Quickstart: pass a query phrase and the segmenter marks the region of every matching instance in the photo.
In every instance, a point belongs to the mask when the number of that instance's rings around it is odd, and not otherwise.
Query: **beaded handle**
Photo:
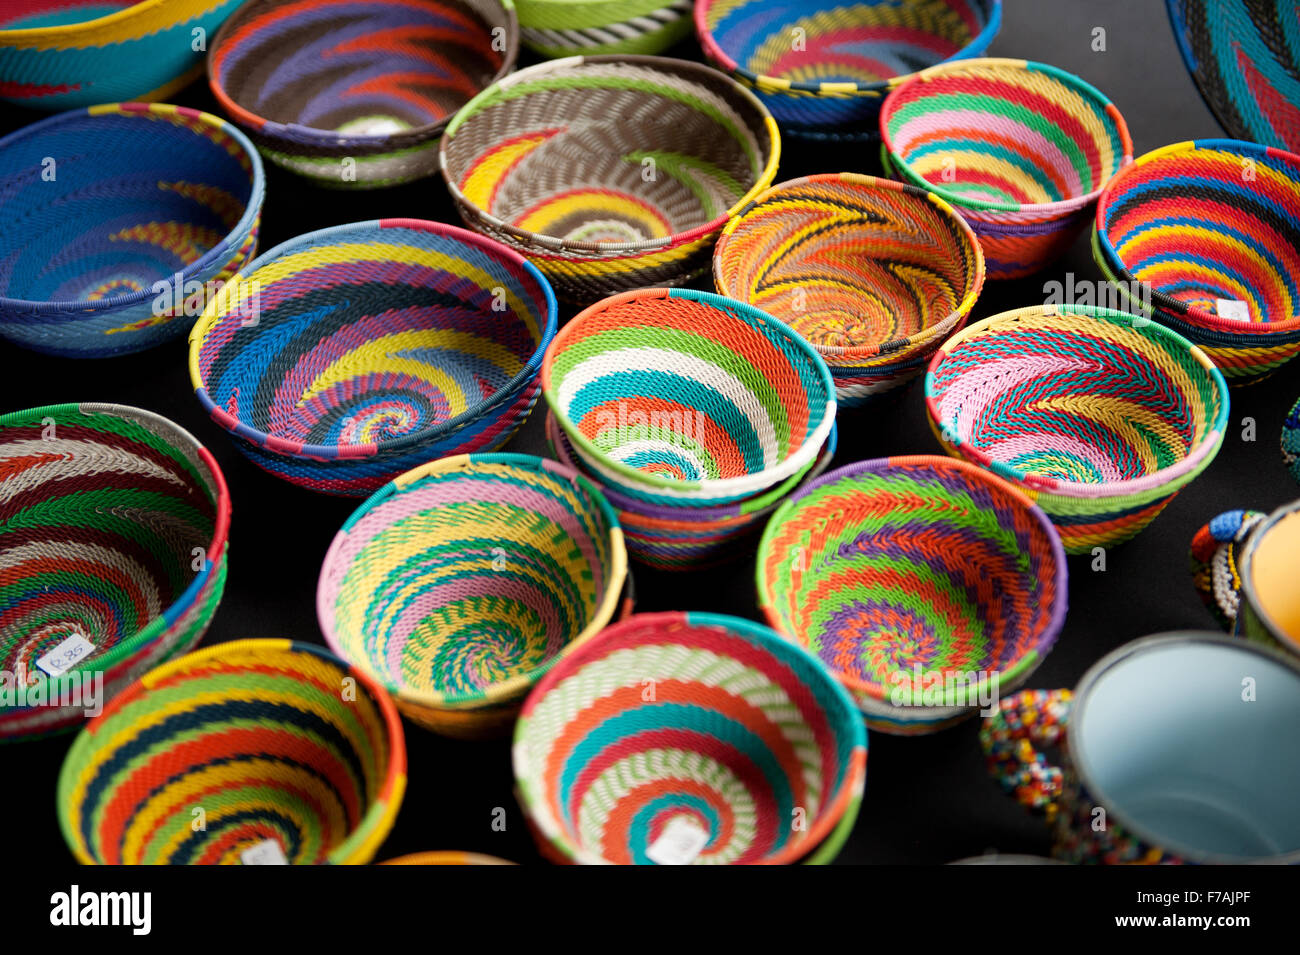
[[[980,730],[980,741],[990,775],[1023,805],[1032,810],[1043,810],[1049,823],[1055,818],[1062,789],[1063,773],[1060,766],[1049,762],[1041,749],[1058,747],[1064,738],[1073,694],[1069,689],[1055,690],[1024,690],[1000,701],[996,713],[984,723]]]
[[[1231,510],[1218,515],[1197,531],[1193,538],[1189,555],[1189,565],[1194,585],[1206,606],[1227,631],[1235,633],[1240,600],[1241,582],[1238,566],[1239,550],[1261,520],[1266,516],[1263,512],[1246,510]]]

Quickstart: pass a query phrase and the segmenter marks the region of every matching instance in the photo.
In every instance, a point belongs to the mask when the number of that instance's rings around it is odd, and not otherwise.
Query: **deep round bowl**
[[[425,727],[454,736],[486,736],[509,727],[524,695],[567,648],[579,645],[609,623],[618,610],[627,572],[623,536],[613,511],[592,483],[557,463],[525,455],[470,455],[440,459],[403,475],[372,496],[349,519],[332,543],[321,571],[317,600],[318,618],[328,645],[392,692],[404,714]]]
[[[868,176],[843,173],[812,176],[777,184],[756,198],[728,223],[714,250],[714,284],[720,294],[751,304],[785,322],[814,346],[830,368],[840,406],[852,406],[919,376],[938,343],[963,325],[984,283],[984,262],[979,243],[969,226],[945,201],[919,188]]]
[[[715,295],[691,290],[648,289],[610,297],[574,317],[556,337],[543,360],[542,383],[547,403],[586,468],[608,487],[654,492],[699,504],[730,504],[773,487],[810,465],[825,442],[836,417],[834,390],[827,366],[806,341],[787,326],[751,306]]]
[[[437,173],[439,138],[454,114],[477,94],[510,72],[519,52],[519,31],[513,5],[507,0],[249,0],[227,22],[212,44],[208,59],[210,88],[223,109],[249,133],[270,161],[321,184],[343,188],[370,188],[400,184]]]
[[[388,219],[339,226],[299,236],[267,252],[235,277],[195,326],[190,339],[190,376],[201,404],[257,465],[293,483],[331,494],[364,496],[414,466],[444,455],[496,449],[509,439],[530,413],[539,393],[538,368],[556,327],[557,305],[547,281],[522,257],[499,244],[462,229],[420,220]]]
[[[516,0],[523,44],[542,56],[554,58],[575,55],[631,54],[652,55],[667,50],[691,31],[693,0],[535,0]]]
[[[138,351],[182,335],[223,284],[255,255],[264,190],[263,166],[251,144],[237,128],[214,116],[192,109],[161,104],[107,104],[50,117],[0,138],[0,168],[6,169],[6,185],[0,189],[0,336],[26,348],[65,357],[103,357]]]
[[[942,345],[932,360],[924,382],[928,415],[937,437],[948,452],[986,468],[1027,492],[1053,520],[1069,553],[1086,553],[1126,541],[1141,530],[1214,459],[1223,441],[1230,405],[1224,377],[1201,349],[1159,324],[1124,312],[1081,306],[1033,306],[1004,313],[973,324]]]
[[[363,864],[369,861],[392,827],[405,791],[406,761],[403,733],[394,704],[368,677],[315,646],[283,640],[239,640],[195,652],[151,671],[115,698],[75,739],[59,775],[58,812],[65,839],[81,864],[253,864],[252,859],[280,854],[288,864]]]
[[[692,863],[697,864],[820,863],[832,860],[855,822],[865,781],[867,735],[849,697],[816,660],[766,627],[738,618],[712,614],[659,613],[631,616],[563,657],[530,694],[514,733],[513,764],[520,800],[543,853],[555,861],[584,864]]]
[[[221,599],[226,579],[230,498],[222,472],[210,453],[188,432],[152,412],[121,405],[86,403],[39,407],[0,416],[0,610],[0,669],[9,685],[0,709],[0,741],[34,737],[74,727],[152,666],[186,651],[201,639]]]
[[[882,155],[886,168],[911,183],[936,193],[960,212],[980,238],[990,279],[1022,277],[1045,267],[1061,255],[1087,225],[1090,209],[1106,184],[1132,157],[1133,149],[1126,123],[1113,103],[1082,79],[1051,66],[1020,60],[988,58],[956,62],[925,70],[900,83],[888,96],[881,110]]]
[[[903,76],[943,61],[981,55],[1000,30],[1002,0],[871,0],[849,3],[826,0],[696,0],[695,22],[700,44],[711,61],[757,92],[787,134],[815,138],[867,140],[876,136],[875,124],[884,94]]]
[[[772,517],[760,543],[757,566],[758,601],[770,625],[820,659],[848,689],[872,729],[905,735],[933,732],[974,714],[992,698],[1024,683],[1050,651],[1064,622],[1067,600],[1067,568],[1059,536],[1044,513],[1012,485],[969,463],[941,457],[907,456],[860,462],[835,470],[797,492]]]
[[[1251,143],[1229,140],[1202,140],[1173,144],[1148,153],[1120,172],[1105,190],[1098,205],[1093,238],[1094,258],[1130,304],[1203,347],[1231,384],[1246,384],[1272,373],[1300,352],[1300,156]]]
[[[537,65],[512,74],[472,100],[450,124],[441,144],[443,175],[464,221],[471,227],[523,251],[551,281],[562,298],[584,305],[614,293],[642,287],[681,285],[707,270],[710,246],[730,215],[772,182],[781,150],[775,121],[754,95],[723,75],[698,63],[655,57],[571,57]]]

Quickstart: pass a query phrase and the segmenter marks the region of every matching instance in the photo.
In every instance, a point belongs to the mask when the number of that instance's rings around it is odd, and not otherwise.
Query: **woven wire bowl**
[[[924,384],[929,422],[946,451],[988,469],[1025,491],[1053,520],[1069,554],[1117,545],[1138,533],[1214,459],[1223,441],[1230,404],[1224,377],[1200,348],[1155,322],[1123,312],[1083,306],[1034,306],[1005,313],[974,323],[942,345],[931,361]]]
[[[669,824],[691,823],[708,836],[693,864],[822,863],[832,860],[855,822],[865,781],[867,742],[862,722],[846,693],[812,657],[764,626],[734,617],[697,613],[634,614],[563,657],[530,694],[515,730],[513,760],[520,801],[543,853],[556,862],[587,864],[648,864],[649,852]],[[790,824],[796,816],[806,820],[803,829]]]
[[[467,865],[475,866],[492,865],[516,865],[517,863],[477,853],[450,851],[433,851],[429,852],[416,853],[394,858],[377,865],[414,865],[418,866]]]
[[[557,307],[548,283],[525,259],[497,243],[463,229],[420,220],[389,219],[333,227],[297,237],[267,252],[232,280],[194,328],[190,341],[190,375],[201,404],[257,465],[293,483],[336,495],[364,496],[408,469],[443,455],[495,449],[507,441],[527,417],[539,394],[538,368],[555,330]]]
[[[464,104],[513,69],[520,45],[514,6],[501,0],[253,0],[243,5],[218,34],[209,53],[209,83],[221,107],[247,131],[270,161],[321,184],[343,188],[371,188],[400,184],[434,174],[438,167],[438,141],[449,120]]]
[[[58,779],[59,821],[69,847],[82,864],[240,864],[243,853],[269,840],[277,844],[289,864],[363,864],[369,861],[392,827],[407,783],[405,745],[399,717],[389,697],[365,676],[318,647],[284,640],[243,640],[221,644],[180,658],[151,671],[119,695],[73,742]]]
[[[438,732],[465,737],[491,735],[509,727],[525,694],[567,648],[577,646],[604,627],[619,609],[627,571],[623,536],[613,511],[592,483],[556,463],[525,455],[470,455],[441,459],[407,473],[376,493],[355,512],[332,542],[321,572],[316,606],[322,630],[331,649],[367,672],[394,694],[400,709],[413,721]]]
[[[1298,399],[1288,413],[1284,421],[1281,439],[1281,448],[1284,462],[1291,476],[1300,484],[1300,399]]]
[[[840,406],[853,406],[919,376],[938,343],[963,325],[983,286],[984,264],[979,242],[965,221],[943,200],[919,188],[872,177],[845,173],[811,176],[778,184],[756,198],[728,223],[714,250],[714,284],[720,294],[746,302],[785,322],[814,346],[830,368]]]
[[[988,57],[929,68],[903,81],[890,93],[881,109],[882,159],[887,171],[946,200],[964,217],[981,240],[989,279],[1018,278],[1044,268],[1066,251],[1087,224],[1092,205],[1113,176],[1132,159],[1133,148],[1126,124],[1116,107],[1102,93],[1078,77],[1045,64]]]
[[[20,680],[32,691],[22,700],[11,694],[0,707],[0,742],[33,737],[76,727],[95,703],[101,705],[151,667],[194,646],[204,634],[221,599],[226,579],[230,499],[222,472],[208,451],[190,433],[152,412],[121,405],[84,403],[39,407],[0,416],[0,620],[0,668],[16,693]],[[39,661],[78,643],[77,636],[91,648],[66,668],[45,669]],[[38,706],[36,683],[45,691]]]
[[[199,77],[203,72],[202,45],[196,49],[196,40],[206,41],[238,6],[241,0],[107,0],[99,3],[11,0],[0,11],[0,99],[30,108],[57,111],[111,102],[163,100]]]
[[[1204,348],[1232,385],[1251,383],[1272,373],[1300,352],[1300,156],[1256,144],[1232,140],[1203,140],[1169,145],[1143,156],[1120,172],[1105,190],[1098,205],[1093,234],[1094,258],[1129,307],[1144,312]]]
[[[208,113],[164,104],[105,104],[48,118],[0,138],[0,167],[7,171],[0,193],[0,336],[32,350],[68,357],[104,357],[138,351],[182,335],[201,311],[206,298],[255,255],[264,189],[263,167],[250,142],[234,127]]]
[[[615,54],[653,55],[664,51],[686,36],[691,30],[692,0],[565,0],[516,0],[523,44],[544,57]]]
[[[530,258],[566,301],[585,305],[611,294],[641,287],[682,285],[707,271],[710,246],[729,217],[772,181],[780,154],[779,135],[770,115],[754,95],[718,72],[696,63],[656,57],[594,57],[550,61],[515,73],[471,101],[451,123],[441,145],[443,174],[463,220],[472,228],[512,246]]]
[[[759,547],[757,569],[758,601],[770,625],[817,657],[849,690],[871,729],[904,736],[933,732],[977,713],[989,688],[996,694],[1024,684],[1051,649],[1065,620],[1067,570],[1061,540],[1045,514],[1014,486],[973,465],[948,458],[913,456],[871,460],[837,469],[794,494],[770,520]]]

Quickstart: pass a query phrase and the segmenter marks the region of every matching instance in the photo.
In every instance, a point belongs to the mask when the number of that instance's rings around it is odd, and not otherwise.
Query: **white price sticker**
[[[244,865],[289,865],[288,861],[279,842],[273,839],[266,839],[246,849],[241,852],[241,860]]]
[[[1216,314],[1220,317],[1240,321],[1249,322],[1251,318],[1249,308],[1245,301],[1216,298]]]
[[[51,677],[59,677],[88,657],[95,649],[94,644],[81,634],[73,634],[61,642],[52,650],[37,659],[36,666]]]
[[[647,850],[647,857],[658,865],[684,865],[691,864],[707,846],[710,837],[708,832],[699,826],[694,820],[687,817],[677,816],[668,822],[659,836]]]

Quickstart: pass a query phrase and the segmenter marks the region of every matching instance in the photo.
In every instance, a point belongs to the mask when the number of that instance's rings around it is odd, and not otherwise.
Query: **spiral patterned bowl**
[[[1252,382],[1272,373],[1300,352],[1300,156],[1251,143],[1228,140],[1204,140],[1174,144],[1148,153],[1120,172],[1105,190],[1098,205],[1093,240],[1094,258],[1127,302],[1203,347],[1233,385]]]
[[[449,851],[433,851],[402,856],[377,864],[382,865],[415,865],[419,866],[464,865],[478,866],[487,865],[516,865],[516,863],[494,857],[476,853]]]
[[[332,542],[321,572],[317,600],[319,624],[331,649],[369,673],[395,695],[399,708],[412,720],[438,732],[461,737],[489,736],[510,726],[524,695],[567,647],[578,645],[606,625],[618,609],[627,573],[625,543],[613,510],[590,482],[557,463],[525,455],[468,455],[442,459],[410,471],[376,493],[355,512]]]
[[[583,305],[631,288],[682,285],[707,270],[711,245],[730,215],[773,181],[780,153],[779,133],[770,115],[754,95],[720,73],[699,64],[656,57],[573,57],[541,64],[512,74],[472,100],[449,125],[441,147],[443,175],[465,223],[521,251],[549,278],[562,298]]]
[[[1229,400],[1224,377],[1201,349],[1159,324],[1127,313],[1083,306],[1063,305],[1019,309],[976,322],[942,345],[931,361],[924,383],[929,422],[946,450],[986,468],[1025,491],[1053,519],[1068,553],[1086,553],[1126,541],[1152,521],[1177,493],[1203,471],[1219,452],[1227,423]]]
[[[194,40],[209,37],[238,6],[240,0],[117,0],[88,3],[72,0],[22,0],[4,4],[0,11],[0,100],[31,108],[57,111],[119,101],[151,101],[164,99],[199,77],[203,70],[201,46],[196,50]]]
[[[390,831],[404,794],[406,778],[405,745],[400,720],[391,700],[368,677],[315,646],[283,640],[240,640],[197,651],[149,672],[118,696],[78,736],[64,761],[58,784],[58,810],[64,837],[82,864],[258,864],[268,853],[294,865],[367,863]]]
[[[969,227],[944,200],[915,187],[873,177],[846,173],[811,176],[782,183],[764,192],[731,220],[719,240],[714,252],[714,280],[718,293],[751,304],[783,321],[811,343],[829,366],[840,407],[856,405],[916,378],[939,342],[963,325],[983,286],[984,264],[979,242]]]
[[[741,82],[755,90],[787,134],[809,138],[872,140],[883,96],[901,77],[938,62],[981,55],[1000,29],[1002,0],[867,0],[855,3],[826,0],[697,0],[694,20],[700,43],[709,59]]]
[[[847,694],[811,656],[763,626],[734,617],[699,613],[636,614],[565,655],[528,697],[514,735],[513,765],[520,799],[543,853],[557,862],[588,864],[746,864],[823,863],[833,859],[855,822],[865,782],[867,743],[864,727]]]
[[[872,730],[914,736],[943,729],[992,704],[987,699],[1024,683],[1049,652],[1064,622],[1067,600],[1067,572],[1061,540],[1044,513],[1015,487],[968,463],[940,457],[907,456],[861,462],[833,471],[793,495],[770,520],[759,547],[757,574],[759,603],[771,626],[819,658],[848,689]]]
[[[734,503],[773,488],[813,462],[831,432],[836,409],[833,383],[825,364],[808,343],[787,326],[751,306],[709,293],[675,289],[647,289],[610,297],[572,318],[548,349],[541,368],[545,399],[585,468],[602,483],[614,489],[654,493],[698,505]]]
[[[1104,95],[1078,77],[1048,65],[1018,60],[987,58],[947,64],[922,71],[895,87],[881,109],[882,159],[887,170],[946,199],[965,218],[981,241],[989,279],[1021,278],[1048,265],[1065,252],[1088,223],[1090,209],[1106,184],[1134,155],[1124,118]]]
[[[344,188],[373,188],[406,183],[438,172],[438,140],[452,117],[467,101],[512,70],[519,51],[519,31],[513,4],[506,0],[249,0],[227,22],[214,41],[208,57],[210,87],[223,109],[251,135],[268,160],[323,185]]]
[[[65,357],[104,357],[138,351],[182,335],[221,285],[254,256],[264,191],[263,167],[251,144],[238,129],[204,112],[162,104],[105,104],[48,118],[0,138],[0,169],[5,169],[5,183],[0,189],[0,336],[24,347]]]
[[[220,601],[226,581],[230,498],[221,470],[208,451],[183,429],[152,412],[116,404],[68,404],[35,408],[0,416],[0,686],[0,741],[35,737],[74,727],[149,668],[189,649],[201,639]]]
[[[522,0],[516,0],[523,44],[542,56],[554,58],[575,55],[633,54],[642,55],[657,54],[670,47],[690,33],[693,0]]]
[[[539,394],[538,368],[556,327],[557,305],[547,281],[519,255],[490,240],[458,228],[419,220],[386,219],[335,227],[297,237],[264,254],[234,278],[209,306],[190,336],[190,376],[201,404],[258,466],[293,483],[334,495],[364,496],[410,468],[443,455],[495,449],[508,441],[530,412]]]

